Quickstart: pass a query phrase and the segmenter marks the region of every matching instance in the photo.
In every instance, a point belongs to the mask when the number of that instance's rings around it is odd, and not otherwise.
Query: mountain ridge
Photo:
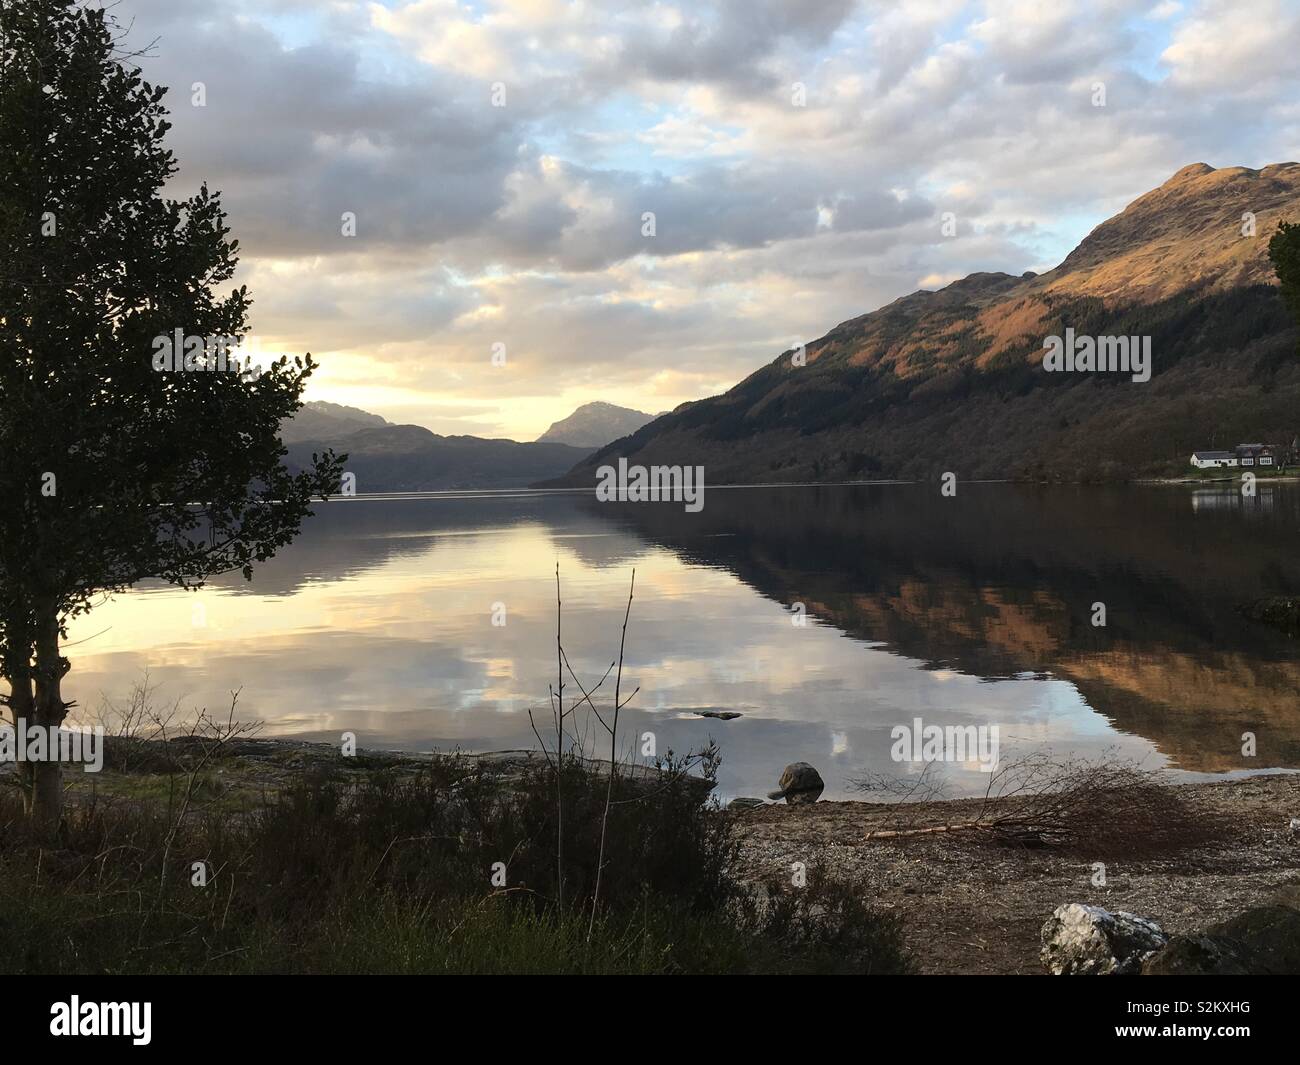
[[[360,427],[390,424],[386,419],[359,408],[323,401],[306,401],[292,418],[285,419],[281,426],[281,440],[287,444],[302,440],[319,439],[347,434]]]
[[[312,400],[282,427],[281,438],[287,449],[286,462],[292,471],[309,467],[311,455],[329,449],[348,456],[344,470],[356,477],[356,489],[359,493],[522,488],[537,480],[554,477],[573,467],[589,450],[556,443],[523,443],[501,438],[483,438],[467,435],[442,436],[418,425],[389,423],[380,416],[358,409]]]
[[[567,417],[555,422],[536,440],[540,443],[563,443],[578,447],[599,448],[637,431],[657,416],[602,401],[594,401],[579,406]]]
[[[1296,328],[1285,312],[1267,256],[1267,242],[1279,219],[1300,220],[1300,164],[1289,161],[1255,169],[1191,164],[1095,227],[1057,267],[1040,274],[977,272],[935,291],[919,290],[836,326],[806,346],[806,365],[797,366],[788,350],[720,395],[682,405],[614,445],[603,447],[554,484],[591,485],[596,467],[617,456],[643,464],[700,464],[714,483],[937,476],[950,470],[962,476],[1084,480],[1166,474],[1185,466],[1191,450],[1238,438],[1291,440],[1300,427],[1300,380],[1294,356]],[[1151,383],[1120,385],[1113,375],[1047,374],[1041,367],[1043,339],[1069,327],[1081,335],[1151,336],[1156,372]],[[1254,222],[1254,236],[1244,235],[1247,212]]]

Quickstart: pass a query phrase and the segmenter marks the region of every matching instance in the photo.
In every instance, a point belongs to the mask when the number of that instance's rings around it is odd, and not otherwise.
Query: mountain
[[[556,477],[587,455],[587,450],[554,443],[520,443],[503,439],[487,439],[470,436],[441,436],[417,425],[363,424],[353,419],[344,419],[338,424],[323,427],[333,430],[317,438],[282,438],[289,452],[285,463],[294,470],[306,467],[312,454],[329,448],[348,455],[344,471],[355,474],[358,493],[513,488]]]
[[[623,455],[633,464],[703,464],[709,483],[941,476],[1079,480],[1116,479],[1184,471],[1192,450],[1253,440],[1289,444],[1300,431],[1300,382],[1296,327],[1284,308],[1266,250],[1278,220],[1300,221],[1300,163],[1216,169],[1200,163],[1189,166],[1094,229],[1055,269],[1042,274],[975,273],[938,291],[918,291],[841,325],[806,346],[805,366],[784,353],[721,396],[682,405],[623,440],[602,448],[556,483],[592,485],[597,467]],[[1064,335],[1068,327],[1078,336],[1150,336],[1153,374],[1145,384],[1119,373],[1045,371],[1044,337]],[[1242,235],[1246,212],[1254,217],[1254,235]]]
[[[637,431],[657,416],[600,401],[580,405],[570,416],[552,424],[548,430],[538,438],[538,443],[560,443],[592,449],[599,448]]]
[[[281,428],[281,439],[286,444],[307,440],[320,440],[337,438],[367,426],[381,426],[389,424],[384,418],[357,408],[321,401],[309,401],[290,419],[286,420]]]

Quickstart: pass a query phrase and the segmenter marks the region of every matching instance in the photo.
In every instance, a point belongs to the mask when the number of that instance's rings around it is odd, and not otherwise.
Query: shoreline
[[[1169,934],[1187,934],[1267,903],[1284,885],[1300,883],[1300,837],[1289,829],[1289,818],[1300,815],[1300,773],[1276,772],[1223,781],[1171,784],[1205,816],[1221,818],[1229,827],[1226,834],[1213,842],[1141,858],[1105,861],[1105,886],[1095,886],[1095,856],[1063,850],[1002,845],[954,832],[899,840],[865,839],[868,832],[886,827],[898,812],[893,804],[831,800],[804,806],[772,805],[729,811],[741,840],[739,877],[755,885],[774,875],[785,876],[795,861],[850,879],[882,907],[903,917],[904,938],[923,974],[1046,974],[1039,957],[1041,927],[1056,907],[1073,901],[1153,918]],[[919,827],[946,823],[972,816],[981,803],[977,798],[907,804]]]
[[[1240,474],[1233,476],[1202,478],[1187,477],[1179,478],[1150,478],[1136,479],[1127,483],[1141,485],[1235,485],[1241,483]],[[1293,483],[1300,482],[1300,475],[1294,474],[1284,474],[1282,475],[1268,475],[1261,477],[1256,475],[1257,483]]]
[[[512,498],[522,494],[544,496],[591,495],[595,485],[554,485],[550,481],[512,487],[468,487],[433,489],[397,489],[329,496],[329,503],[366,502],[386,502],[478,498]],[[1000,484],[1043,487],[1098,487],[1238,484],[1240,475],[1214,478],[1182,477],[1147,477],[1093,480],[1045,480],[1036,478],[971,477],[960,481],[965,484]],[[709,491],[756,489],[904,486],[931,484],[937,482],[926,478],[905,478],[899,477],[859,480],[747,482],[723,482],[705,485]],[[1300,474],[1256,476],[1259,483],[1300,483]]]
[[[760,894],[773,878],[788,878],[795,863],[803,863],[810,876],[846,879],[863,898],[903,919],[903,938],[922,974],[1045,974],[1039,956],[1041,926],[1059,905],[1075,902],[1131,912],[1154,920],[1169,934],[1188,934],[1267,903],[1283,886],[1300,883],[1300,835],[1290,830],[1290,818],[1300,816],[1300,772],[1274,770],[1225,780],[1166,783],[1208,821],[1224,827],[1211,840],[1133,858],[1105,859],[1105,884],[1096,884],[1098,856],[1066,848],[1007,845],[965,831],[895,839],[866,837],[897,824],[901,808],[915,828],[968,822],[980,811],[983,799],[962,798],[906,803],[829,800],[793,806],[778,802],[718,809],[714,816],[728,820],[738,843],[735,878]],[[359,781],[376,772],[414,773],[431,754],[361,749],[346,759],[334,745],[280,738],[245,738],[235,741],[204,769],[191,814],[217,813],[235,818],[273,801],[282,789],[332,767],[336,779]],[[127,751],[138,763],[122,765],[120,752],[99,775],[67,772],[68,798],[73,803],[154,804],[173,802],[194,740],[182,738],[168,742],[143,741]],[[458,755],[470,766],[486,766],[505,786],[540,753],[519,750]],[[161,748],[177,761],[165,769],[143,757]],[[993,799],[985,811],[1006,811],[1024,799]],[[639,766],[647,781],[657,779],[654,768]],[[705,801],[712,787],[701,779],[700,800]]]

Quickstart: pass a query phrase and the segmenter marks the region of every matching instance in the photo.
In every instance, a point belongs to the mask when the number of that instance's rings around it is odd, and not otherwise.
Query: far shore
[[[1207,478],[1187,478],[1139,479],[1129,483],[1148,485],[1189,485],[1212,484],[1229,484],[1236,485],[1241,483],[1240,474],[1221,477]],[[1286,474],[1284,475],[1268,475],[1258,478],[1258,483],[1274,483],[1279,482],[1294,483],[1300,480],[1300,474]]]
[[[507,488],[478,488],[472,487],[419,490],[360,492],[350,496],[331,496],[329,502],[397,502],[414,499],[511,497],[524,493],[543,495],[591,495],[595,485],[556,485],[551,481]],[[1240,474],[1221,477],[1152,477],[1099,480],[1077,480],[1030,478],[959,478],[959,484],[1004,484],[1043,487],[1094,487],[1240,484]],[[924,478],[881,478],[828,481],[783,481],[706,483],[707,491],[760,489],[896,486],[917,485],[935,483]],[[1258,476],[1258,483],[1300,483],[1300,473]]]

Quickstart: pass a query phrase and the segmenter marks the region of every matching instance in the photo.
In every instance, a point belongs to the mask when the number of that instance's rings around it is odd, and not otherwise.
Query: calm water
[[[162,585],[145,585],[78,620],[70,631],[68,696],[91,708],[105,696],[121,701],[147,670],[159,703],[218,709],[241,687],[241,717],[265,720],[264,734],[333,740],[352,730],[363,747],[497,749],[533,745],[526,710],[545,710],[555,671],[555,563],[562,567],[565,651],[587,684],[616,657],[629,576],[637,568],[623,689],[641,688],[624,717],[630,733],[654,732],[658,749],[684,751],[715,737],[723,750],[722,790],[727,796],[766,792],[789,761],[818,765],[833,797],[860,771],[907,772],[890,759],[890,728],[901,723],[999,725],[1003,755],[1038,746],[1091,755],[1113,748],[1148,764],[1204,774],[1300,765],[1300,645],[1237,616],[1233,605],[1265,593],[1300,593],[1300,485],[1266,485],[1245,501],[1232,488],[1037,488],[971,484],[944,500],[932,484],[708,490],[703,512],[688,515],[679,504],[600,504],[588,495],[524,493],[335,501],[320,507],[298,540],[247,583],[236,574],[191,594]],[[984,774],[961,765],[948,770],[953,794],[983,789]],[[725,723],[693,713],[707,707],[740,711],[745,716]],[[1241,756],[1241,733],[1258,733],[1258,757]],[[1106,604],[1106,628],[1090,624],[1095,602]],[[494,604],[504,604],[506,625],[492,625]],[[807,625],[793,625],[796,603],[805,605]]]

